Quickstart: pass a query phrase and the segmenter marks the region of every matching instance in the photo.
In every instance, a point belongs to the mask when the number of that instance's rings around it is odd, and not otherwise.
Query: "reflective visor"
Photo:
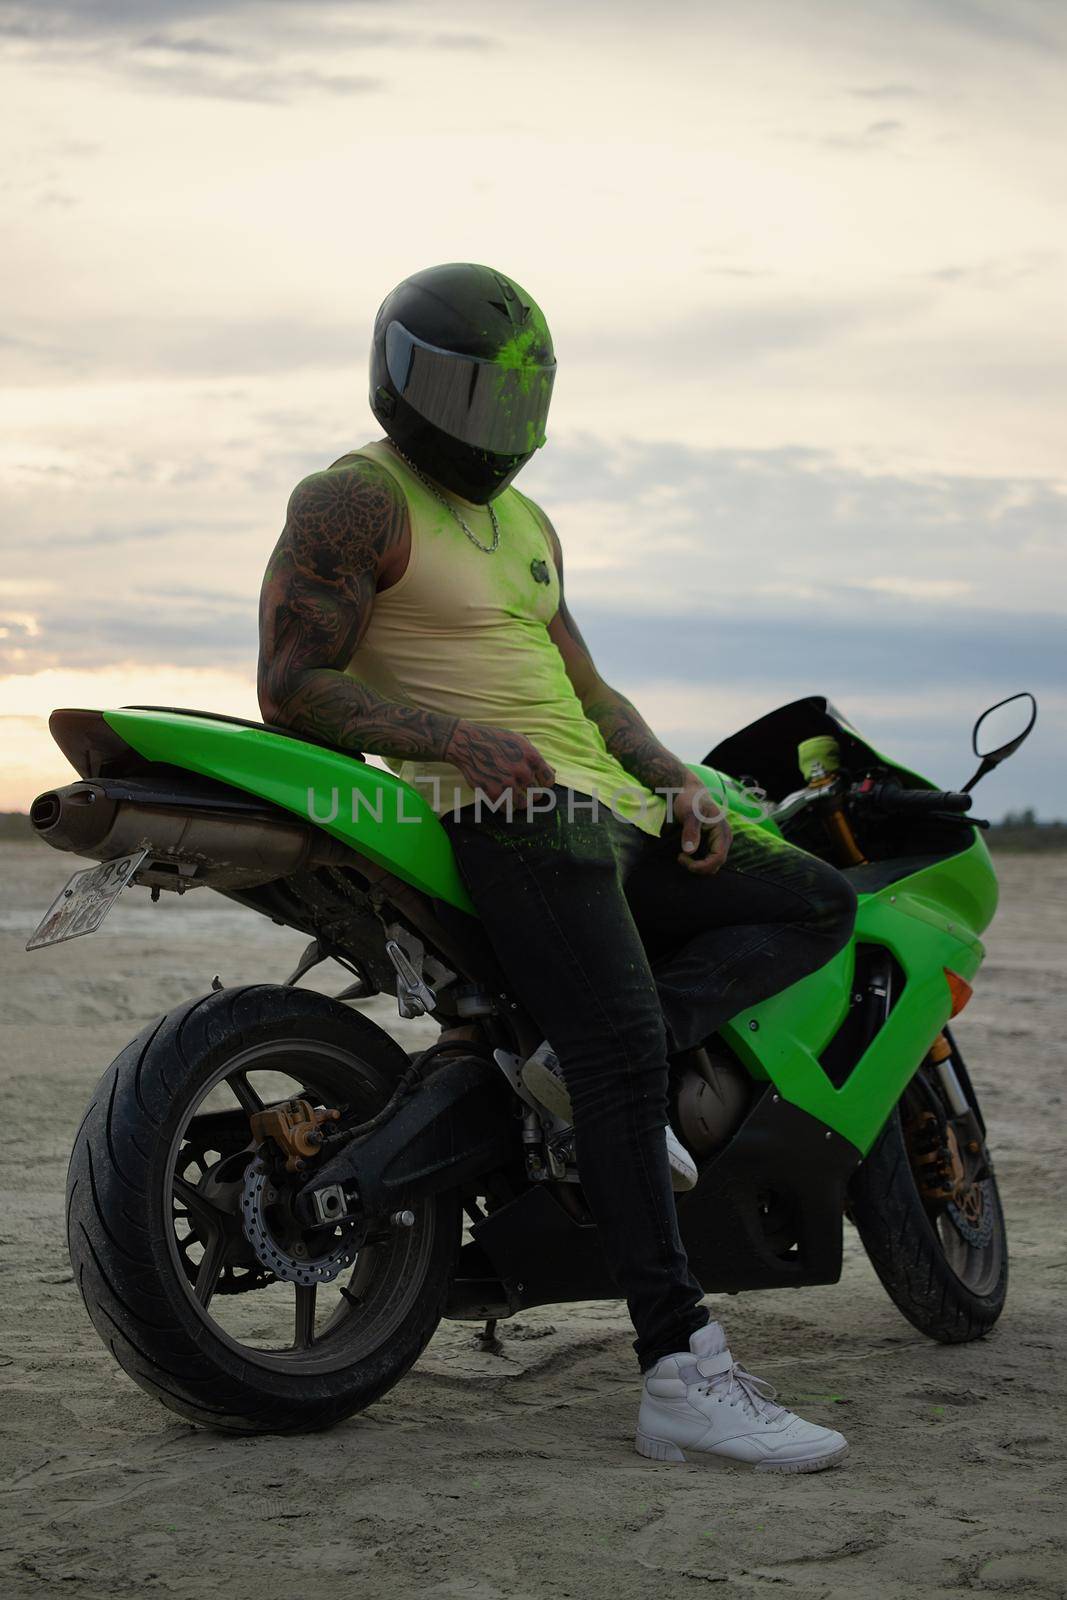
[[[398,321],[390,322],[385,334],[386,368],[399,395],[422,417],[449,436],[471,446],[500,455],[529,455],[544,442],[544,432],[555,373],[555,363],[506,365],[503,361],[468,357],[427,344],[414,336]]]

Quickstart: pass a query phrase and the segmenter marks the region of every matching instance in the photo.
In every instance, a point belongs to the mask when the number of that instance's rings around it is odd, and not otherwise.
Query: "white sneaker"
[[[711,1321],[691,1336],[689,1351],[665,1356],[645,1375],[635,1443],[638,1453],[661,1462],[735,1462],[763,1472],[811,1473],[837,1464],[848,1454],[848,1444],[839,1432],[806,1422],[772,1401],[773,1389],[735,1364],[720,1324]]]
[[[667,1147],[672,1179],[672,1187],[675,1192],[690,1190],[696,1185],[698,1177],[698,1169],[691,1155],[679,1141],[668,1122],[665,1130]]]

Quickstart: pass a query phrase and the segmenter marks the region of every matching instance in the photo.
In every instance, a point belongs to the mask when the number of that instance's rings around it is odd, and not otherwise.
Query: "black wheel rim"
[[[392,1087],[381,1072],[355,1054],[315,1039],[285,1038],[235,1053],[190,1096],[168,1150],[164,1178],[166,1235],[178,1289],[214,1338],[254,1366],[281,1373],[335,1372],[351,1366],[386,1345],[417,1303],[433,1251],[437,1208],[432,1198],[413,1204],[414,1224],[358,1251],[354,1264],[331,1283],[304,1287],[277,1279],[257,1262],[240,1228],[239,1192],[254,1152],[247,1116],[265,1104],[300,1094],[316,1103],[347,1106],[360,1117],[381,1109]]]
[[[969,1292],[981,1299],[993,1295],[1002,1276],[1005,1256],[1003,1221],[995,1180],[988,1168],[988,1157],[984,1149],[964,1158],[966,1169],[965,1180],[951,1197],[932,1198],[924,1186],[924,1172],[913,1143],[915,1123],[911,1120],[936,1104],[947,1137],[948,1114],[937,1085],[926,1075],[909,1090],[903,1128],[904,1140],[915,1187],[947,1266]],[[959,1149],[954,1133],[950,1136]]]
[[[985,1297],[993,1292],[1001,1276],[1004,1244],[999,1208],[994,1179],[988,1178],[969,1185],[981,1222],[976,1228],[955,1203],[938,1207],[931,1220],[946,1262],[960,1282],[976,1296]]]

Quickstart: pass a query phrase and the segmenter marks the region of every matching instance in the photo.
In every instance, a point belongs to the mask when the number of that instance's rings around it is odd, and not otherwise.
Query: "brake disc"
[[[259,1262],[278,1278],[302,1286],[331,1282],[357,1259],[356,1226],[341,1224],[340,1231],[330,1235],[331,1248],[319,1256],[291,1253],[294,1247],[290,1241],[288,1250],[271,1227],[266,1214],[284,1200],[266,1169],[259,1161],[251,1163],[246,1175],[241,1198],[242,1228]],[[302,1237],[294,1241],[303,1248]]]
[[[947,1204],[945,1210],[954,1229],[966,1243],[977,1249],[988,1245],[993,1233],[993,1210],[987,1199],[984,1183],[974,1182],[959,1191]]]
[[[241,1185],[219,1180],[219,1173],[225,1171],[229,1162],[248,1148],[248,1126],[243,1113],[221,1113],[195,1117],[186,1133],[176,1168],[176,1176],[183,1178],[207,1198],[228,1212],[237,1207],[238,1199],[234,1191]],[[246,1258],[228,1259],[223,1266],[213,1291],[214,1296],[237,1295],[260,1289],[275,1281],[274,1274],[249,1252]],[[194,1248],[207,1248],[207,1239],[195,1213],[183,1202],[175,1215],[185,1217],[189,1230],[182,1236],[174,1235],[185,1274],[191,1286],[196,1284],[200,1268],[200,1258],[193,1255]]]

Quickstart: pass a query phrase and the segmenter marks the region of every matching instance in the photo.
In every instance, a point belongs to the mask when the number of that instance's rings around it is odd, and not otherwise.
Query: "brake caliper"
[[[295,1098],[265,1108],[249,1117],[251,1131],[257,1147],[271,1138],[285,1156],[285,1169],[293,1174],[302,1170],[305,1161],[317,1155],[325,1137],[322,1125],[340,1120],[340,1110],[313,1106],[307,1099]]]
[[[913,1165],[922,1197],[929,1203],[942,1203],[954,1196],[965,1178],[965,1169],[955,1132],[950,1124],[942,1124],[934,1112],[928,1110],[918,1113],[908,1131]]]
[[[247,1167],[240,1202],[242,1229],[258,1261],[278,1278],[304,1286],[331,1281],[355,1261],[359,1241],[355,1224],[345,1217],[310,1229],[295,1213],[293,1204],[298,1184],[292,1181],[322,1149],[326,1126],[340,1119],[341,1112],[297,1097],[253,1113],[248,1119],[257,1148],[257,1159]]]

